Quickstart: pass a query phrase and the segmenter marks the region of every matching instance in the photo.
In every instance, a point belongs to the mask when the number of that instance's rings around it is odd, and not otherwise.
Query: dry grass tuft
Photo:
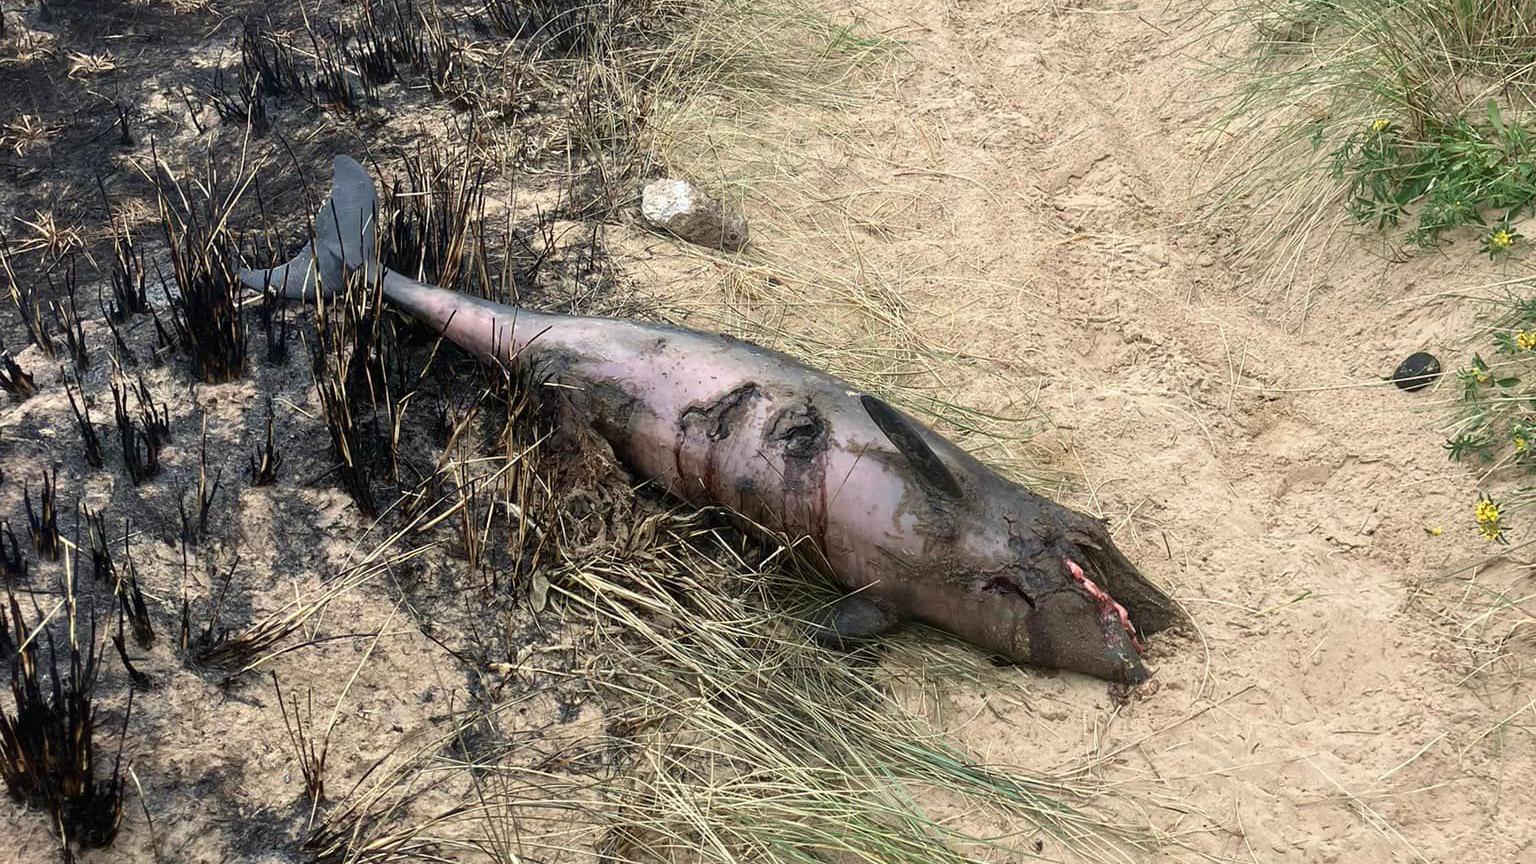
[[[319,809],[305,847],[321,861],[382,862],[450,847],[470,860],[599,855],[610,861],[701,860],[814,861],[829,856],[896,862],[983,860],[1049,846],[1090,861],[1122,861],[1150,847],[1150,837],[1106,814],[1112,796],[1080,777],[1040,778],[982,762],[948,744],[920,718],[895,706],[868,660],[829,652],[805,636],[798,623],[836,596],[780,545],[747,543],[708,514],[685,514],[629,489],[607,450],[562,412],[559,391],[542,392],[525,374],[490,378],[491,393],[453,423],[443,452],[451,488],[368,557],[388,561],[394,544],[443,532],[472,562],[491,555],[493,528],[502,524],[515,578],[462,590],[517,591],[551,632],[544,642],[503,665],[504,683],[515,695],[457,713],[453,730],[382,758],[347,792]],[[582,714],[603,723],[522,729],[514,714],[528,700],[568,687],[587,695]],[[930,814],[920,800],[996,812],[1021,827],[1005,836],[972,835]],[[474,449],[471,418],[498,404],[506,411],[503,432]]]

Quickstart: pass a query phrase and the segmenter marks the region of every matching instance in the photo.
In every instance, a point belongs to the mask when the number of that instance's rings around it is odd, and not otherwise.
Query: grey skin
[[[295,259],[273,270],[243,270],[240,277],[250,287],[274,286],[290,297],[314,297],[339,285],[345,271],[363,269],[393,305],[487,362],[532,363],[545,381],[559,385],[631,470],[693,505],[720,507],[777,536],[806,540],[849,593],[812,630],[828,644],[845,645],[877,635],[907,620],[921,621],[1013,662],[1069,670],[1127,684],[1147,679],[1138,639],[1180,622],[1171,599],[1145,579],[1115,546],[1103,522],[1050,501],[1003,477],[915,419],[882,401],[789,356],[722,335],[611,318],[545,314],[485,301],[418,282],[379,264],[371,255],[376,198],[372,180],[355,160],[337,156],[333,191],[315,222],[314,238]]]

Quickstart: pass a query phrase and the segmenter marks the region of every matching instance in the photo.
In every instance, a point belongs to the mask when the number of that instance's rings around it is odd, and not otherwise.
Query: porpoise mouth
[[[1121,643],[1121,632],[1127,637],[1138,655],[1144,650],[1127,610],[1108,593],[1088,577],[1082,566],[1070,558],[1063,558],[1063,562],[1072,579],[1092,598],[1098,608],[1100,620],[1104,630],[1107,647],[1113,647]]]

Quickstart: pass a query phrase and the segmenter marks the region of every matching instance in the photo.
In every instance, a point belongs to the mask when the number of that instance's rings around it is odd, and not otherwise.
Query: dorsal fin
[[[963,490],[954,475],[923,439],[920,433],[891,406],[873,395],[861,394],[860,399],[867,413],[891,442],[908,460],[916,471],[937,491],[949,500],[960,500],[963,496]]]

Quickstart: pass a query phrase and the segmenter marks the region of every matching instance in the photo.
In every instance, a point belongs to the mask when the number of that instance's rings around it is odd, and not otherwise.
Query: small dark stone
[[[1408,391],[1420,390],[1432,384],[1441,375],[1441,366],[1437,358],[1426,352],[1417,352],[1404,359],[1392,375],[1392,379],[1399,388]]]

